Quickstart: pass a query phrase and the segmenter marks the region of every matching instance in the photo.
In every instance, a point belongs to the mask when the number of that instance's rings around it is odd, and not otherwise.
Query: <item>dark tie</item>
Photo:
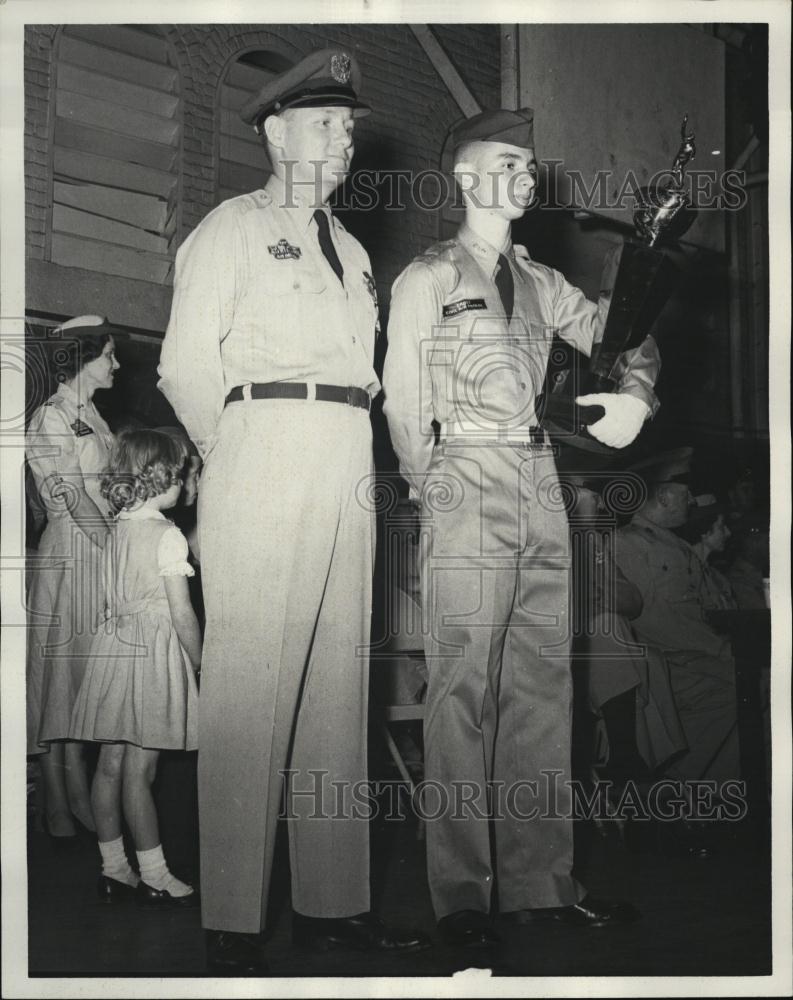
[[[326,259],[336,274],[340,282],[343,284],[343,268],[338,256],[330,234],[329,222],[327,214],[322,209],[317,209],[314,213],[314,218],[317,224],[318,230],[319,245]]]
[[[499,267],[495,277],[495,283],[498,290],[508,323],[512,319],[514,300],[514,281],[508,261],[504,254],[499,254]]]

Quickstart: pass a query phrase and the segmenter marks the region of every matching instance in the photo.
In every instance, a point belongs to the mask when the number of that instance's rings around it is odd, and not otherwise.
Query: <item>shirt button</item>
[[[356,337],[352,337],[352,341],[354,344],[357,343],[357,339]]]
[[[526,389],[526,383],[521,381],[520,383],[520,387],[523,389]]]
[[[293,289],[298,289],[301,287],[299,281],[295,281],[293,284]]]

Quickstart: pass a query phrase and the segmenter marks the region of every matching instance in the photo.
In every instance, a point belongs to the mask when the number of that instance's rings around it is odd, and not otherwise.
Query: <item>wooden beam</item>
[[[417,24],[409,26],[431,63],[465,116],[470,118],[479,113],[482,109],[434,35],[430,28],[426,25]]]
[[[519,58],[518,25],[501,25],[501,100],[503,108],[514,110],[519,107]]]

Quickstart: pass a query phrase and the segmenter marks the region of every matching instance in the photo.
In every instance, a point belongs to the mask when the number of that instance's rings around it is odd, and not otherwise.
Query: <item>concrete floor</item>
[[[522,926],[498,924],[504,940],[490,958],[494,976],[665,976],[764,975],[770,972],[770,898],[767,841],[760,826],[747,820],[719,831],[720,854],[706,861],[628,850],[613,829],[603,836],[583,823],[577,831],[579,876],[593,894],[629,899],[640,908],[644,917],[636,923],[601,929],[577,929],[545,924]],[[198,910],[144,912],[131,904],[107,907],[94,895],[100,860],[95,845],[85,840],[69,853],[57,851],[42,832],[31,831],[28,837],[29,891],[29,972],[31,976],[124,976],[191,977],[204,975],[204,946]],[[309,955],[291,948],[287,853],[281,843],[275,866],[276,880],[272,897],[272,932],[267,951],[273,977],[366,976],[445,976],[476,962],[438,944],[430,951],[398,958],[352,953]],[[434,936],[434,922],[425,878],[423,841],[417,839],[414,819],[373,824],[373,886],[376,908],[387,921],[420,928]],[[198,864],[193,755],[173,755],[163,760],[159,785],[164,846],[175,873],[196,880]]]

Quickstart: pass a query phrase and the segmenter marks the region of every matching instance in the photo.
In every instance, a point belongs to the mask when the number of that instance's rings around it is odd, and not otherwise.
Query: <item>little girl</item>
[[[140,905],[196,905],[199,893],[170,873],[163,856],[152,790],[160,750],[197,748],[197,673],[201,661],[200,629],[189,599],[187,577],[192,575],[185,536],[161,513],[176,504],[188,453],[183,443],[167,433],[140,429],[123,432],[117,438],[101,490],[118,514],[105,550],[106,626],[94,639],[71,721],[71,738],[102,742],[91,798],[103,866],[98,888],[101,897],[110,903],[133,893]],[[141,879],[131,869],[123,847],[122,808],[136,848]]]

